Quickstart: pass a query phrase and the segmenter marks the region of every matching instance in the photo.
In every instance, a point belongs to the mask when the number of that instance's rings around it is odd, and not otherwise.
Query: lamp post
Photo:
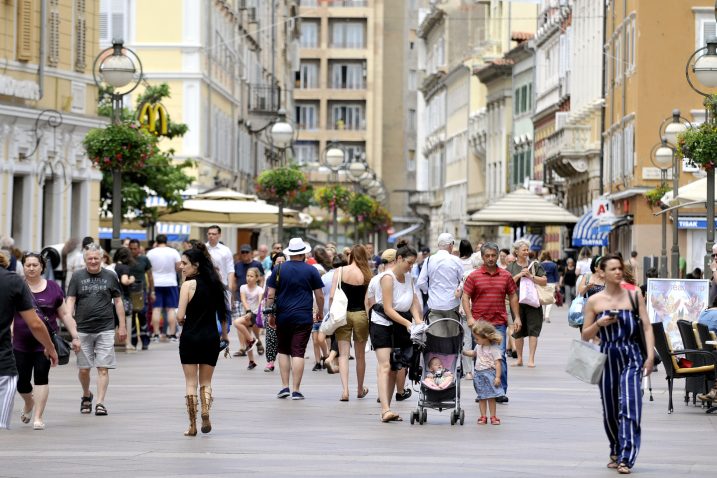
[[[654,165],[660,169],[661,187],[665,187],[667,172],[673,165],[673,150],[667,146],[667,140],[663,138],[661,144],[655,146],[651,152],[651,160]],[[667,257],[666,232],[667,228],[666,219],[666,214],[661,214],[661,252],[659,268],[659,278],[667,278]]]
[[[715,122],[717,118],[711,118],[709,114],[708,102],[711,95],[700,90],[690,79],[690,69],[701,85],[710,88],[717,88],[717,38],[713,37],[707,40],[707,46],[696,50],[688,59],[685,69],[685,73],[688,84],[693,90],[705,98],[705,122]],[[714,222],[715,216],[714,199],[715,173],[714,168],[706,169],[707,178],[706,213],[707,226],[706,231],[706,253],[703,264],[705,278],[711,278],[712,274],[710,267],[711,256],[714,243]],[[715,7],[715,17],[717,20],[717,1]]]
[[[673,153],[673,166],[672,172],[673,190],[673,198],[678,197],[680,169],[680,163],[674,155],[674,152],[677,145],[678,136],[693,126],[687,119],[682,117],[679,109],[674,109],[671,117],[664,120],[660,127],[660,138],[664,137]],[[680,254],[678,236],[679,208],[673,208],[672,213],[673,229],[670,268],[670,274],[672,278],[679,278],[679,258]]]
[[[326,165],[334,174],[336,183],[338,183],[339,177],[339,171],[343,168],[345,159],[345,151],[341,146],[335,143],[331,143],[325,148],[324,158]],[[332,208],[333,220],[333,242],[338,245],[338,237],[337,206],[335,203]]]
[[[286,150],[292,146],[294,142],[296,131],[294,127],[286,120],[286,111],[280,108],[277,113],[277,118],[264,127],[268,129],[268,137],[273,147],[277,148],[280,152],[279,159],[281,167],[285,165]],[[283,213],[284,203],[282,198],[278,201],[277,240],[283,242]]]
[[[120,123],[123,97],[135,90],[142,80],[143,69],[140,59],[131,49],[124,47],[122,39],[114,39],[111,47],[100,52],[95,59],[93,67],[93,78],[99,89],[105,83],[113,88],[111,95],[112,123],[116,125]],[[113,185],[112,200],[112,233],[111,248],[118,248],[121,244],[120,240],[121,218],[122,183],[121,170],[116,168],[112,170]]]
[[[365,153],[361,155],[360,160],[349,164],[348,169],[349,173],[354,184],[358,186],[358,182],[361,177],[367,172],[368,167],[365,161]],[[355,226],[354,233],[354,242],[358,245],[359,237],[359,224],[358,217],[354,217]]]

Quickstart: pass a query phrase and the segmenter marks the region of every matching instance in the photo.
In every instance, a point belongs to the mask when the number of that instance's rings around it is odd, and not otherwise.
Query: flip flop
[[[363,387],[362,391],[361,392],[357,394],[357,398],[361,399],[365,397],[368,394],[369,390],[367,387]]]
[[[45,425],[44,422],[38,421],[37,421],[33,423],[33,429],[36,430],[43,430],[45,429]]]
[[[348,395],[342,395],[340,399],[341,402],[348,402],[349,400],[349,399]]]
[[[30,422],[32,415],[32,410],[33,412],[32,408],[31,410],[26,412],[23,410],[20,418],[22,422],[26,424]]]
[[[381,421],[385,423],[391,422],[394,421],[402,421],[402,420],[399,415],[390,410],[386,410],[388,411],[383,412],[381,416]]]

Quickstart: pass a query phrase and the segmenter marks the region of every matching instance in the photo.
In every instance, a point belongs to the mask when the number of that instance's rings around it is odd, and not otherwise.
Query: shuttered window
[[[100,46],[103,48],[110,46],[113,39],[121,39],[127,42],[128,40],[127,36],[128,32],[127,25],[127,0],[100,0],[100,13],[99,17],[100,37]]]
[[[17,61],[29,61],[32,59],[33,21],[34,14],[33,9],[33,0],[18,0],[17,7]]]
[[[84,73],[86,69],[86,33],[87,29],[86,10],[86,0],[75,0],[75,53],[75,63],[74,67],[76,72]]]
[[[49,6],[47,31],[48,53],[47,61],[49,67],[57,67],[59,62],[60,50],[59,40],[60,38],[60,23],[59,0],[50,0]]]

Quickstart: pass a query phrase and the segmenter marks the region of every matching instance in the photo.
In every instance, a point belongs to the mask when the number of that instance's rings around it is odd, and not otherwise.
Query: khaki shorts
[[[116,368],[116,362],[114,346],[115,334],[114,330],[95,333],[77,333],[80,340],[80,350],[77,354],[77,365],[79,369],[102,368],[112,369]]]
[[[359,311],[347,312],[347,324],[337,329],[334,334],[337,341],[351,341],[353,331],[353,342],[367,342],[369,335],[369,321],[366,312],[363,310]]]

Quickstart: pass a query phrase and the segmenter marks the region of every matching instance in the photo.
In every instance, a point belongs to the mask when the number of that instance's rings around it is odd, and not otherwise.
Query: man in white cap
[[[464,270],[460,259],[452,254],[454,242],[454,236],[449,233],[441,233],[438,238],[438,251],[432,256],[425,260],[416,284],[421,291],[428,294],[428,321],[443,318],[453,318],[460,321],[459,307],[460,303],[460,295],[456,293],[460,288]]]
[[[323,283],[317,269],[305,262],[306,255],[312,248],[300,238],[292,238],[283,253],[289,260],[275,268],[267,283],[268,292],[265,310],[271,308],[276,302],[275,315],[270,315],[269,322],[271,326],[276,326],[278,359],[282,383],[282,387],[276,398],[286,398],[290,396],[292,400],[302,400],[305,396],[299,391],[304,369],[304,356],[311,333],[313,323],[321,321],[324,302]],[[289,376],[293,375],[293,392],[289,387]],[[314,314],[314,299],[317,306],[317,312]]]

